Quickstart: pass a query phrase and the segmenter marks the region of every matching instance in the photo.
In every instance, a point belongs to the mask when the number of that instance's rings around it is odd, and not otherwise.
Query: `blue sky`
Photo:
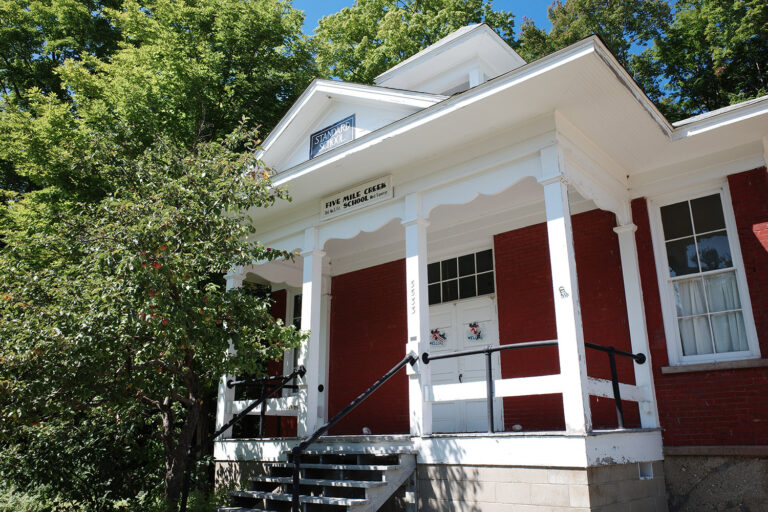
[[[538,27],[549,29],[551,25],[547,18],[547,8],[553,0],[493,0],[493,7],[498,10],[506,10],[515,14],[516,29],[519,30],[524,17],[531,18]],[[354,4],[354,0],[293,0],[292,5],[296,8],[304,11],[306,15],[304,27],[304,33],[311,34],[316,26],[319,19],[324,16],[335,13],[345,7],[349,7]]]

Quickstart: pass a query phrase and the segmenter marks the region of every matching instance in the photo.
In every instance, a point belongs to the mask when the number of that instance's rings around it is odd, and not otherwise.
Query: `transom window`
[[[678,333],[683,357],[731,353],[749,351],[749,346],[737,274],[731,250],[720,193],[668,205],[660,208],[665,248],[668,266],[668,281],[673,293]]]
[[[428,292],[430,305],[494,293],[494,280],[493,253],[492,249],[478,252],[429,264],[428,269]]]

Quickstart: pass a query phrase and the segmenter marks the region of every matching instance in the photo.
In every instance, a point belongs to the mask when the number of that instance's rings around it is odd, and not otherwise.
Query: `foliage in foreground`
[[[269,174],[254,157],[253,134],[239,130],[224,140],[197,144],[191,151],[164,138],[136,158],[124,158],[125,151],[109,142],[94,145],[93,152],[100,165],[94,166],[114,188],[102,201],[60,204],[48,219],[48,225],[24,232],[6,231],[6,246],[0,252],[0,333],[2,360],[0,367],[0,443],[5,447],[0,462],[17,448],[35,462],[59,469],[52,478],[66,478],[67,460],[61,458],[61,438],[48,454],[41,439],[55,441],[56,435],[82,434],[70,448],[93,454],[95,460],[109,461],[98,449],[119,449],[120,443],[87,439],[89,434],[127,437],[129,446],[155,439],[163,449],[165,497],[174,502],[179,495],[186,456],[213,385],[223,373],[261,373],[263,362],[298,344],[302,335],[272,319],[267,301],[245,290],[226,290],[221,276],[234,266],[292,256],[252,242],[256,229],[246,212],[286,198],[284,191],[271,187]],[[90,475],[87,463],[75,470],[84,483],[101,478],[105,493],[120,491],[125,481],[106,482],[96,466]],[[132,429],[153,422],[153,428],[140,432],[105,431],[103,424],[126,420]],[[142,460],[126,460],[126,466],[136,468],[141,479]],[[230,341],[238,354],[223,360]],[[138,421],[148,408],[155,413],[152,420]],[[26,213],[22,203],[11,215]],[[44,474],[37,472],[38,481],[46,481]]]

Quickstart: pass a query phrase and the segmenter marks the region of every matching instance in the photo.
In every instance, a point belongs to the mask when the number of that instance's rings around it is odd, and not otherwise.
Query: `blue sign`
[[[309,159],[313,158],[317,156],[354,139],[355,117],[354,114],[332,125],[310,135],[310,150]]]

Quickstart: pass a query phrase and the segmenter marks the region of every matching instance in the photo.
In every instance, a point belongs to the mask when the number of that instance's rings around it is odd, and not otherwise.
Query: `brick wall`
[[[333,416],[405,356],[405,346],[407,334],[406,313],[405,261],[400,260],[333,277],[330,330],[329,415]],[[335,434],[360,434],[366,425],[375,434],[409,433],[407,377],[403,369],[356,409],[331,431]]]
[[[633,218],[638,227],[636,234],[650,346],[653,359],[657,398],[665,446],[707,445],[744,445],[768,443],[768,371],[764,368],[724,370],[676,374],[661,374],[661,367],[669,364],[650,231],[647,203],[643,198],[632,202]],[[765,167],[729,176],[729,185],[757,330],[763,357],[768,353],[768,296],[764,293],[768,286],[768,250],[766,226],[768,222],[768,178]]]
[[[556,338],[556,332],[546,225],[542,223],[497,235],[494,239],[500,336],[502,344]],[[631,351],[617,235],[612,231],[616,218],[609,212],[594,210],[573,216],[574,243],[585,340]],[[563,429],[562,396],[558,395],[504,398],[505,427],[520,424],[524,430]],[[557,348],[544,348],[502,352],[502,377],[507,378],[559,373]],[[616,427],[615,407],[611,399],[592,397],[591,403],[594,428]],[[587,349],[588,375],[595,377],[611,379],[607,355]],[[622,382],[635,383],[631,361],[618,359],[617,368]],[[639,425],[637,404],[623,401],[626,426]]]

